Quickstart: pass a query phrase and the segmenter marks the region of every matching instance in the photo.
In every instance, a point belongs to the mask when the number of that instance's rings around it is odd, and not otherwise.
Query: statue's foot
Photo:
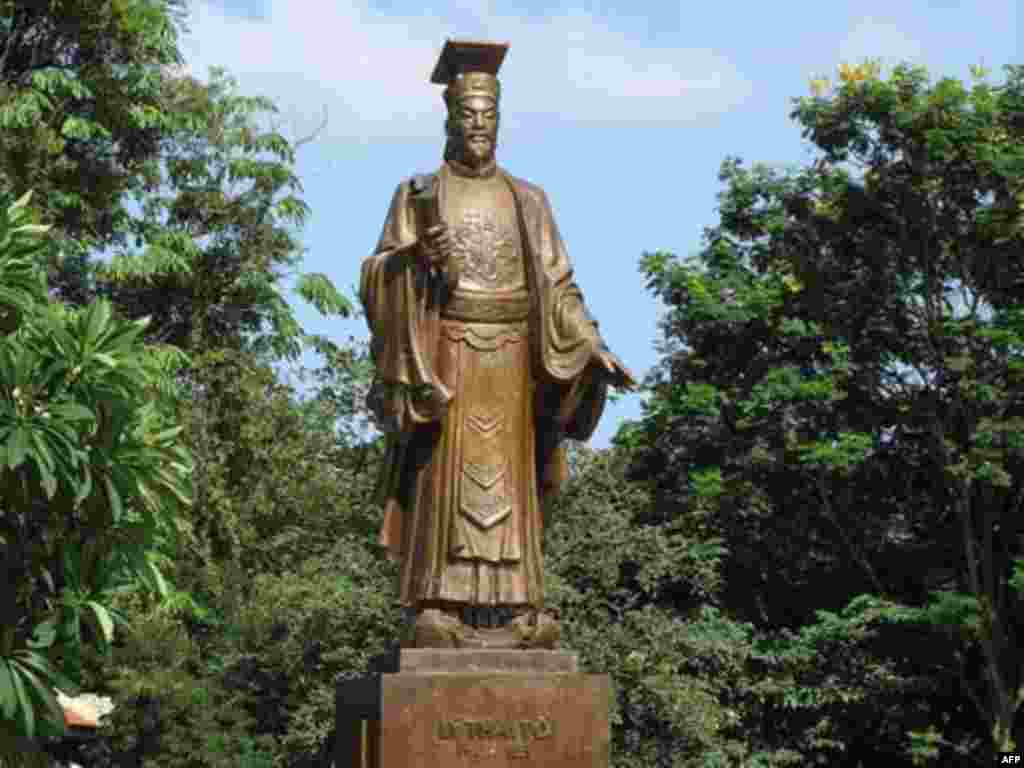
[[[412,627],[412,646],[416,648],[454,648],[463,647],[467,635],[472,633],[472,629],[465,626],[455,612],[432,608],[420,610]]]
[[[556,618],[550,614],[529,608],[520,608],[511,619],[494,628],[473,627],[463,622],[458,609],[423,608],[417,614],[411,628],[411,646],[415,648],[464,648],[505,650],[518,649],[557,649],[561,636],[561,628]]]
[[[510,650],[515,649],[554,649],[558,647],[561,631],[558,621],[550,614],[529,609],[520,612],[501,626],[496,628],[477,628],[466,635],[463,641],[463,647]]]
[[[498,628],[476,628],[464,638],[463,647],[477,649],[506,650],[512,650],[520,648],[519,637],[508,626]]]
[[[561,636],[561,626],[555,617],[548,613],[540,611],[530,611],[514,618],[509,624],[509,628],[517,637],[519,641],[518,647],[528,649],[557,649]]]

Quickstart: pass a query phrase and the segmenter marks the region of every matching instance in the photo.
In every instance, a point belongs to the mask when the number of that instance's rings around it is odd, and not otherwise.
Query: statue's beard
[[[495,135],[487,134],[473,134],[466,136],[459,134],[450,134],[446,145],[445,158],[454,160],[469,167],[478,168],[488,165],[494,160],[497,142]],[[486,140],[480,141],[474,140],[478,137]]]

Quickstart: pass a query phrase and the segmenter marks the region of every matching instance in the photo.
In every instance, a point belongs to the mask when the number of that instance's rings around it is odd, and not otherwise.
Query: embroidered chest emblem
[[[522,282],[523,270],[515,240],[516,235],[512,228],[502,225],[494,212],[469,209],[464,212],[462,219],[454,229],[453,240],[461,274],[473,282],[489,288],[512,287]]]

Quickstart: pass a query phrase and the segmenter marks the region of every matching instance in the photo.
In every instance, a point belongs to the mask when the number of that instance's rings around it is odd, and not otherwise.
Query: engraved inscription
[[[515,234],[508,226],[502,226],[494,212],[470,209],[464,212],[462,221],[453,229],[453,240],[455,255],[461,275],[470,281],[489,288],[510,287],[519,282],[522,274],[522,267],[515,241]]]
[[[528,745],[535,740],[548,739],[554,737],[554,722],[547,718],[541,717],[536,719],[520,719],[510,720],[461,718],[440,720],[435,723],[435,737],[440,741],[454,741],[459,755],[480,759],[485,756],[497,754],[496,748],[478,744],[482,741],[506,741],[506,753],[509,758],[519,759],[528,757]]]

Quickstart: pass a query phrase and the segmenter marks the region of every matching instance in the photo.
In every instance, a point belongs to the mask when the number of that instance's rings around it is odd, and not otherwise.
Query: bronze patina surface
[[[560,638],[557,620],[543,613],[542,507],[565,479],[564,439],[588,440],[602,415],[608,386],[628,388],[636,383],[628,370],[605,345],[585,304],[546,196],[540,187],[512,176],[496,164],[500,89],[496,75],[509,46],[477,41],[448,41],[432,79],[445,85],[448,142],[437,173],[417,176],[398,184],[375,253],[363,262],[360,295],[371,332],[376,378],[369,403],[387,437],[388,455],[378,494],[386,512],[380,541],[400,563],[400,598],[412,613],[406,646],[454,648],[553,648]]]

